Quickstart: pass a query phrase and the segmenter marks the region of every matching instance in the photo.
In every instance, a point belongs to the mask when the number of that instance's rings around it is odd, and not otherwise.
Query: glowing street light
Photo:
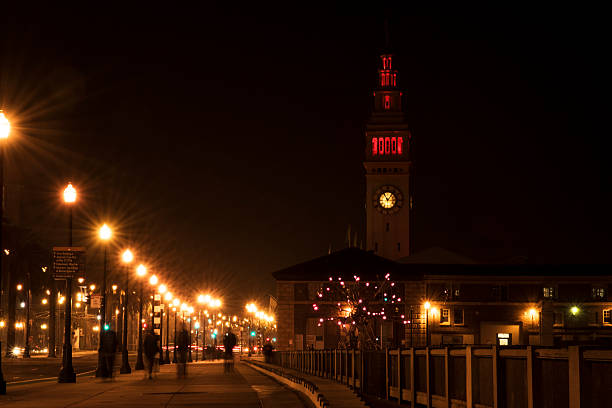
[[[122,253],[122,261],[125,265],[125,285],[124,308],[123,320],[122,341],[122,364],[120,368],[120,374],[127,374],[131,373],[131,368],[129,364],[127,344],[128,326],[128,317],[129,295],[129,284],[130,270],[129,266],[135,257],[129,248]]]
[[[138,347],[137,360],[135,368],[137,370],[144,370],[144,365],[142,343],[143,316],[143,304],[144,292],[143,285],[143,281],[141,278],[140,283],[140,289],[139,312],[138,340]],[[147,273],[147,267],[141,263],[136,270],[138,277],[143,278]]]
[[[63,192],[63,198],[65,203],[74,203],[76,200],[77,196],[77,192],[75,188],[73,187],[71,183],[69,183]]]
[[[1,109],[0,111],[0,139],[7,139],[9,136],[11,130],[11,126],[10,123]]]
[[[141,277],[145,276],[147,273],[147,268],[142,264],[140,264],[137,268],[137,275]]]
[[[156,275],[152,275],[149,280],[149,283],[154,286],[157,285],[158,281],[158,277],[157,279]]]
[[[161,294],[163,294],[167,292],[167,286],[164,284],[160,284],[158,288],[158,292]]]
[[[100,326],[103,330],[100,331],[99,340],[99,344],[102,344],[103,336],[103,331],[105,331],[107,326],[106,321],[106,307],[107,301],[106,297],[107,285],[106,287],[107,279],[107,258],[108,242],[112,236],[112,230],[105,222],[99,230],[99,238],[105,243],[104,248],[104,258],[103,279],[101,291],[102,293],[102,299],[100,311],[101,319]],[[95,373],[96,377],[106,377],[107,375],[105,362],[100,347],[98,354],[98,366]]]

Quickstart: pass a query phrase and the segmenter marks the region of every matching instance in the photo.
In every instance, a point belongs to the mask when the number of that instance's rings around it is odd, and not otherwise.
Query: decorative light
[[[115,291],[116,291],[118,287],[119,286],[115,284],[113,285],[112,286],[112,290]]]
[[[79,279],[78,277],[78,283],[81,284],[84,282],[84,278],[80,277]]]
[[[531,317],[533,318],[537,313],[536,309],[534,308],[530,308],[528,312]]]
[[[76,189],[73,187],[71,183],[69,183],[65,189],[63,193],[63,198],[65,203],[73,203],[76,201],[77,195]]]
[[[48,300],[45,298],[42,299],[42,304],[45,305],[48,303]]]
[[[22,284],[18,284],[17,286],[17,290],[20,291],[24,288],[23,287]]]
[[[572,314],[572,315],[576,315],[578,314],[580,310],[577,306],[573,306],[573,308],[572,306],[570,310]]]
[[[50,295],[51,294],[50,290],[47,289],[46,292],[47,295]]]
[[[429,310],[431,307],[431,305],[429,301],[426,301],[424,304],[424,308],[427,310]]]
[[[80,308],[81,307],[81,303],[80,302],[76,302],[75,304],[76,308]]]
[[[60,303],[58,304],[63,304],[65,301],[65,297],[63,296],[61,296],[58,301]]]
[[[25,304],[26,306],[25,302],[21,302],[20,305],[21,308],[25,308]]]
[[[94,291],[96,289],[96,285],[95,284],[91,284],[89,287],[91,291]]]
[[[0,321],[0,328],[4,328],[6,324],[4,320]]]
[[[103,240],[105,241],[110,239],[112,235],[112,232],[109,226],[106,223],[100,228],[99,233],[99,237]]]
[[[48,327],[46,323],[42,323],[44,324],[41,324],[40,328],[43,330],[46,330]]]

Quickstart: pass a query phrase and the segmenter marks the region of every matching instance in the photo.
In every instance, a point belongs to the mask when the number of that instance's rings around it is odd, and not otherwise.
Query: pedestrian
[[[179,378],[185,378],[187,374],[186,370],[186,366],[189,346],[190,346],[189,334],[186,328],[186,326],[184,322],[177,336],[177,349],[178,353],[177,376]]]
[[[118,345],[117,337],[114,331],[109,329],[104,331],[102,337],[102,343],[101,350],[104,367],[104,377],[112,379],[113,374],[114,360]]]
[[[234,333],[233,334],[230,327],[225,335],[224,334],[223,343],[225,352],[224,353],[224,369],[225,373],[229,373],[233,372],[233,349],[236,345],[237,341],[236,337]]]
[[[145,379],[148,374],[148,380],[153,378],[153,373],[159,361],[160,352],[159,337],[154,331],[153,329],[148,330],[144,340],[143,348],[146,359]]]
[[[263,352],[266,364],[267,363],[271,363],[273,348],[272,344],[268,342],[263,347]]]

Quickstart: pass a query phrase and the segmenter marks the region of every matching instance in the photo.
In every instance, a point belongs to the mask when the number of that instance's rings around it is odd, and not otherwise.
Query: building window
[[[384,104],[384,108],[385,110],[389,110],[390,108],[390,97],[389,95],[385,95]]]
[[[462,309],[454,309],[453,317],[453,321],[454,325],[463,325],[464,323],[464,310]]]
[[[608,309],[603,311],[603,323],[608,325],[612,325],[612,309]]]
[[[606,292],[604,288],[600,287],[596,287],[592,288],[592,293],[593,299],[599,300],[603,300],[605,298]]]
[[[553,326],[563,326],[563,318],[564,316],[562,312],[554,312],[554,315]]]
[[[450,325],[450,310],[448,309],[441,309],[440,312],[440,325]]]
[[[543,297],[547,299],[551,299],[554,298],[555,292],[553,287],[544,287],[543,290]]]

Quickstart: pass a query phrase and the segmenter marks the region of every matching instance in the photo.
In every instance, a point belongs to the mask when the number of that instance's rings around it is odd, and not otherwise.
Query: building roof
[[[272,274],[276,280],[295,281],[322,281],[327,280],[331,277],[341,277],[344,279],[353,279],[353,276],[357,276],[364,280],[370,280],[383,279],[385,274],[390,273],[393,280],[403,267],[395,262],[376,255],[372,252],[363,250],[356,248],[346,248],[318,258],[311,260],[277,271]],[[410,278],[408,274],[403,273],[403,279],[420,279],[416,276]]]
[[[431,247],[406,257],[400,259],[396,262],[403,264],[461,264],[459,265],[468,264],[478,264],[474,260],[459,254],[440,247]]]

